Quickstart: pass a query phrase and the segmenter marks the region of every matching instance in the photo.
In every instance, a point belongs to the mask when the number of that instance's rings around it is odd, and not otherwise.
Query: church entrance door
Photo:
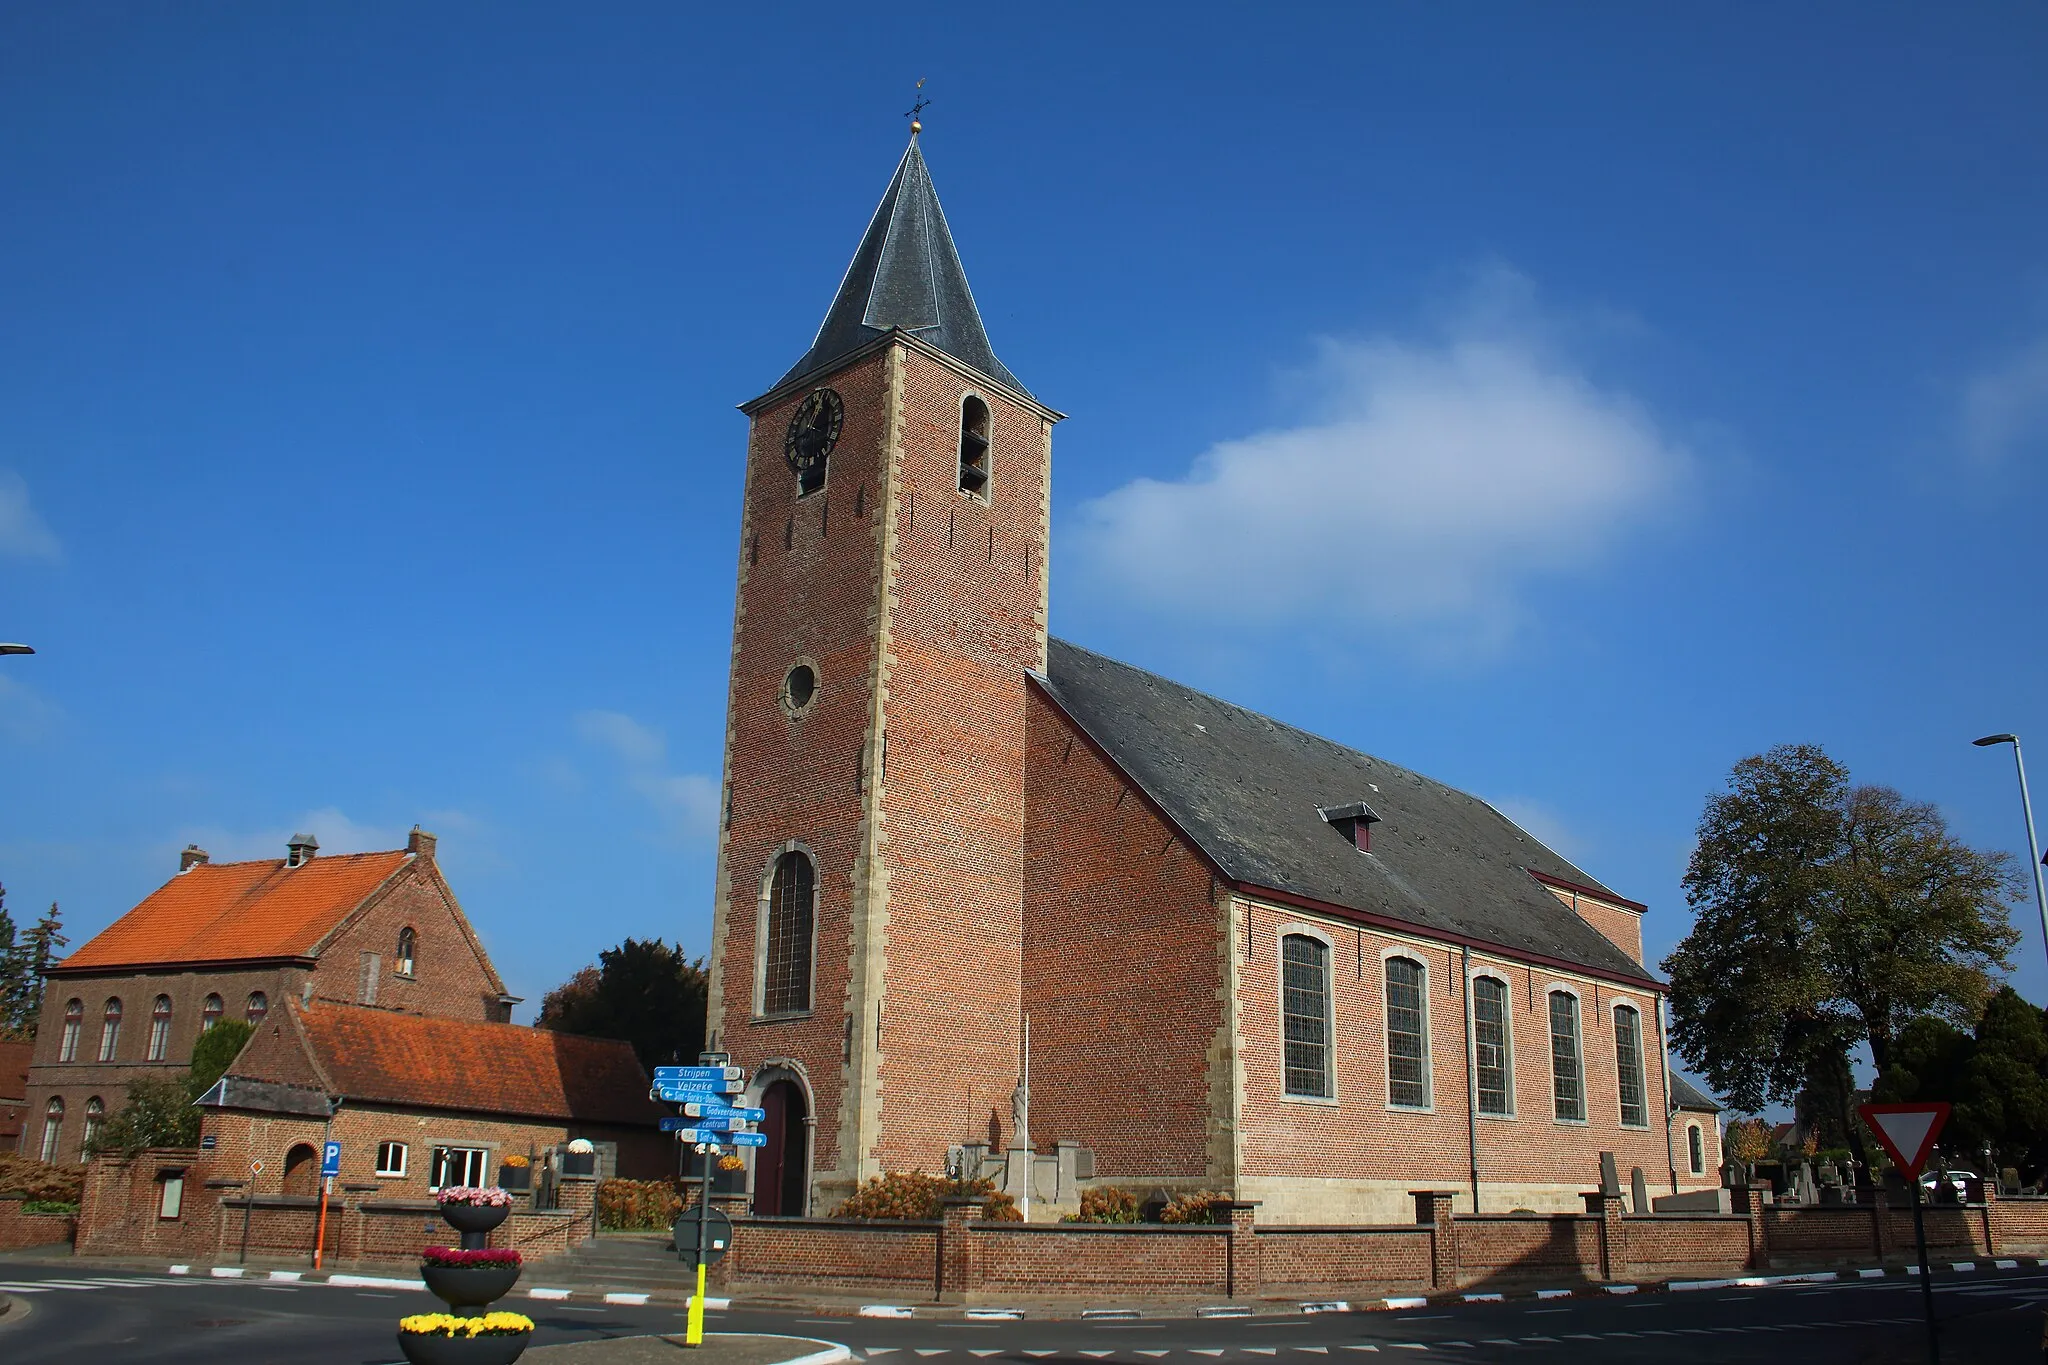
[[[806,1212],[808,1139],[807,1108],[801,1087],[787,1079],[774,1082],[765,1090],[760,1104],[765,1116],[760,1128],[767,1139],[756,1162],[753,1212],[760,1216],[802,1216]]]

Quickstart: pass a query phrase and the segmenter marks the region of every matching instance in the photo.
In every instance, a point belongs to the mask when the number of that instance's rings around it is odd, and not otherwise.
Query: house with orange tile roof
[[[99,1125],[123,1105],[129,1083],[142,1076],[182,1074],[198,1036],[225,1017],[260,1024],[288,1000],[336,999],[392,1012],[486,1023],[508,1021],[516,997],[510,996],[436,862],[436,837],[415,828],[404,849],[322,857],[312,836],[294,835],[283,858],[214,864],[203,850],[187,846],[176,875],[50,971],[28,1082],[22,1150],[49,1162],[76,1163]]]

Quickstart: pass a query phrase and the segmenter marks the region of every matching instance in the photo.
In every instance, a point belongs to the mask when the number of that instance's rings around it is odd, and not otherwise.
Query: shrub
[[[870,1220],[936,1221],[942,1216],[942,1201],[948,1197],[979,1196],[985,1201],[983,1216],[985,1221],[1023,1221],[1012,1197],[998,1192],[992,1180],[957,1181],[944,1176],[915,1171],[889,1173],[871,1178],[837,1208],[834,1217]]]
[[[76,1203],[47,1200],[25,1200],[22,1205],[22,1212],[29,1214],[51,1214],[76,1215],[80,1206]]]
[[[1079,1212],[1062,1220],[1066,1222],[1108,1224],[1131,1224],[1139,1221],[1139,1201],[1134,1194],[1116,1187],[1101,1187],[1083,1191]]]
[[[676,1180],[636,1180],[610,1179],[599,1183],[596,1199],[597,1214],[600,1227],[622,1230],[664,1230],[670,1227],[684,1206],[684,1199]]]
[[[0,1154],[0,1194],[20,1195],[27,1201],[58,1203],[75,1206],[82,1198],[83,1168],[49,1165],[29,1158],[11,1154]]]
[[[1160,1213],[1160,1222],[1168,1224],[1209,1224],[1221,1221],[1211,1206],[1212,1202],[1225,1197],[1210,1191],[1175,1194]]]

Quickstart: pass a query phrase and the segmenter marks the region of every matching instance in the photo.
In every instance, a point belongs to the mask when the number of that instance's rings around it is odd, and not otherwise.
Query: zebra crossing
[[[85,1292],[148,1286],[180,1286],[203,1282],[189,1279],[151,1276],[125,1276],[121,1277],[90,1277],[0,1281],[0,1292],[11,1294],[34,1294],[69,1291]]]

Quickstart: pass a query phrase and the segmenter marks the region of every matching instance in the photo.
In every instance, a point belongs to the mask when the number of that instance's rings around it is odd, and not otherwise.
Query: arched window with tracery
[[[1281,952],[1284,1092],[1289,1095],[1316,1098],[1333,1097],[1331,1058],[1331,1000],[1328,944],[1304,934],[1288,934],[1281,939]]]
[[[224,1001],[220,995],[214,993],[206,996],[203,1003],[200,1029],[203,1034],[219,1022],[224,1012]]]
[[[65,1107],[61,1097],[53,1096],[46,1105],[44,1127],[40,1151],[40,1159],[45,1164],[56,1164],[58,1157]]]
[[[267,994],[259,990],[251,992],[248,996],[245,1007],[245,1018],[252,1028],[260,1026],[268,1010]]]
[[[123,1010],[122,1001],[117,997],[109,997],[103,1008],[103,1028],[98,1057],[100,1062],[110,1062],[116,1058]]]
[[[83,1121],[81,1154],[90,1157],[105,1122],[105,1108],[103,1100],[98,1096],[91,1096],[86,1103]]]
[[[415,974],[415,962],[417,942],[416,932],[410,925],[400,931],[397,943],[395,973],[401,976],[410,977]]]
[[[811,990],[815,876],[810,858],[802,852],[788,851],[777,860],[768,890],[762,948],[761,1010],[765,1016],[807,1011],[811,1005]]]
[[[1690,1174],[1699,1175],[1704,1173],[1705,1164],[1702,1128],[1698,1124],[1688,1125],[1688,1149]]]
[[[1428,1108],[1432,1101],[1429,1071],[1426,971],[1421,963],[1405,957],[1391,957],[1385,963],[1385,1000],[1389,1105],[1402,1108]]]
[[[1648,1127],[1647,1104],[1640,1013],[1634,1006],[1620,1005],[1613,1010],[1613,1034],[1616,1056],[1618,1094],[1621,1125],[1627,1127]]]
[[[147,1059],[153,1061],[166,1060],[168,1053],[170,1028],[173,1016],[173,1006],[169,996],[159,994],[153,1003]]]
[[[83,1004],[81,999],[74,998],[66,1002],[60,1038],[60,1062],[76,1062],[82,1028]]]
[[[1511,1117],[1513,1110],[1511,1039],[1508,1005],[1508,988],[1502,980],[1487,975],[1472,979],[1471,1002],[1474,1018],[1473,1042],[1479,1113],[1497,1117]]]

